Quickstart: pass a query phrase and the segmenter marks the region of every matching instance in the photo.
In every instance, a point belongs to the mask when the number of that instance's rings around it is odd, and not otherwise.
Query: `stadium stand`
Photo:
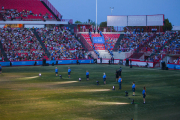
[[[41,28],[43,29],[37,29],[39,36],[45,45],[45,46],[50,53],[51,55],[51,60],[66,59],[81,59],[88,58],[88,56],[87,52],[84,51],[84,49],[78,40],[76,40],[74,35],[72,35],[70,31],[66,29],[60,28],[49,29],[45,29]]]
[[[134,51],[138,50],[138,48],[142,46],[150,40],[150,38],[152,38],[154,34],[152,33],[141,33],[139,34],[125,34],[124,37],[120,42],[119,51],[122,52]]]
[[[0,28],[1,33],[0,34],[0,39],[3,46],[4,50],[7,55],[7,57],[9,60],[10,61],[18,61],[35,60],[42,60],[43,57],[47,55],[44,55],[44,52],[40,44],[36,38],[33,33],[30,29],[18,28]]]
[[[104,36],[105,42],[105,46],[106,50],[113,50],[114,47],[120,35],[121,34],[103,34]]]
[[[1,52],[1,49],[0,51],[0,61],[4,61],[4,58]]]
[[[51,19],[55,19],[53,15],[43,4],[40,0],[0,0],[0,2],[2,6],[1,11],[0,9],[0,14],[3,16],[3,20],[14,20],[14,19],[21,20],[42,20]],[[2,19],[0,16],[1,20],[2,20]]]
[[[90,38],[89,34],[81,34],[87,42],[92,48],[93,44]]]

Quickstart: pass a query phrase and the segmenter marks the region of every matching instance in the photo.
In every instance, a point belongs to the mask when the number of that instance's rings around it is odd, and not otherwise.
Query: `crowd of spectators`
[[[165,31],[167,32],[163,33],[159,33],[159,35],[155,36],[157,37],[152,40],[154,41],[149,42],[148,45],[142,48],[141,52],[148,52],[156,54],[148,58],[148,61],[157,61],[161,60],[168,54],[180,54],[180,33],[176,32]]]
[[[54,27],[53,29],[49,29],[45,28],[37,29],[38,34],[42,41],[45,45],[45,46],[50,53],[51,55],[51,60],[66,59],[81,59],[88,58],[88,56],[84,49],[78,40],[76,40],[74,34],[73,36],[67,27],[67,29],[58,27]]]
[[[0,19],[5,20],[21,20],[32,19],[30,18],[35,19],[45,20],[50,19],[55,19],[54,16],[47,14],[49,13],[44,14],[40,13],[39,14],[35,13],[31,10],[27,10],[19,11],[16,9],[4,9],[3,5],[1,10],[0,11],[1,16],[2,14],[2,18]]]
[[[150,53],[154,52],[152,53],[158,53],[162,47],[170,41],[174,36],[174,34],[170,34],[170,32],[164,32],[166,33],[161,33],[158,35],[151,41],[141,49],[141,52],[152,52]]]
[[[172,32],[174,33],[170,33],[172,37],[170,40],[170,41],[167,42],[167,44],[165,44],[165,47],[164,45],[161,51],[160,50],[161,53],[170,54],[180,54],[180,33],[176,32]]]
[[[113,50],[114,46],[116,43],[118,39],[119,38],[109,38],[105,40],[105,49],[112,50]]]
[[[132,51],[132,52],[137,50],[138,47],[144,45],[144,43],[149,41],[150,37],[154,36],[153,35],[153,33],[143,33],[133,34],[127,33],[129,34],[125,34],[124,37],[120,42],[119,48],[119,52],[127,52]]]
[[[0,61],[4,61],[4,58],[1,52],[1,49],[0,51]]]
[[[7,55],[7,58],[11,61],[18,61],[35,60],[42,60],[43,56],[45,56],[42,48],[39,42],[36,38],[33,33],[30,29],[22,28],[0,28],[0,39],[2,43],[4,49]]]

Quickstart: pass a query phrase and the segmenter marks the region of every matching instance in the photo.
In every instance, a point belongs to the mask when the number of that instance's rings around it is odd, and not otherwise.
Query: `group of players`
[[[121,66],[119,70],[116,70],[116,82],[120,83],[119,84],[119,88],[121,91],[121,87],[122,79],[121,77],[122,69]],[[143,104],[145,104],[146,90],[145,86],[144,85],[142,93],[143,97],[143,102],[144,100]],[[133,96],[135,96],[135,88],[136,90],[135,82],[131,83],[133,84],[132,87]],[[106,75],[107,74],[103,73],[103,79],[105,85],[106,83]],[[71,75],[70,77],[71,71],[70,67],[68,67],[68,68],[68,76],[70,79]],[[89,79],[89,73],[90,72],[86,71],[86,76],[88,82]],[[56,76],[58,76],[58,69],[56,66],[55,71]],[[1,70],[1,65],[0,68]]]

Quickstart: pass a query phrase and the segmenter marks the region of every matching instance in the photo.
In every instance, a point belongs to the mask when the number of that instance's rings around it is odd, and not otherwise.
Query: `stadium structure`
[[[76,64],[77,60],[81,63],[102,63],[106,64],[111,63],[144,67],[151,67],[149,68],[160,67],[163,69],[180,69],[180,33],[177,31],[163,31],[162,27],[164,23],[164,15],[162,14],[155,15],[117,16],[107,16],[107,28],[98,28],[97,32],[92,24],[73,24],[73,19],[65,19],[48,0],[0,0],[1,5],[0,16],[0,50],[0,64],[3,66],[37,65],[66,64]]]

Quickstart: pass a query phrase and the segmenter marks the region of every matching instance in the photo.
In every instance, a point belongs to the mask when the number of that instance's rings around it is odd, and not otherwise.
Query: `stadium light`
[[[112,17],[112,12],[114,9],[114,7],[110,7],[111,11],[111,15]],[[111,33],[112,31],[112,25],[111,27]]]
[[[97,30],[97,0],[96,1],[96,32]]]
[[[111,15],[112,17],[112,12],[114,9],[114,7],[110,7],[111,11]]]

